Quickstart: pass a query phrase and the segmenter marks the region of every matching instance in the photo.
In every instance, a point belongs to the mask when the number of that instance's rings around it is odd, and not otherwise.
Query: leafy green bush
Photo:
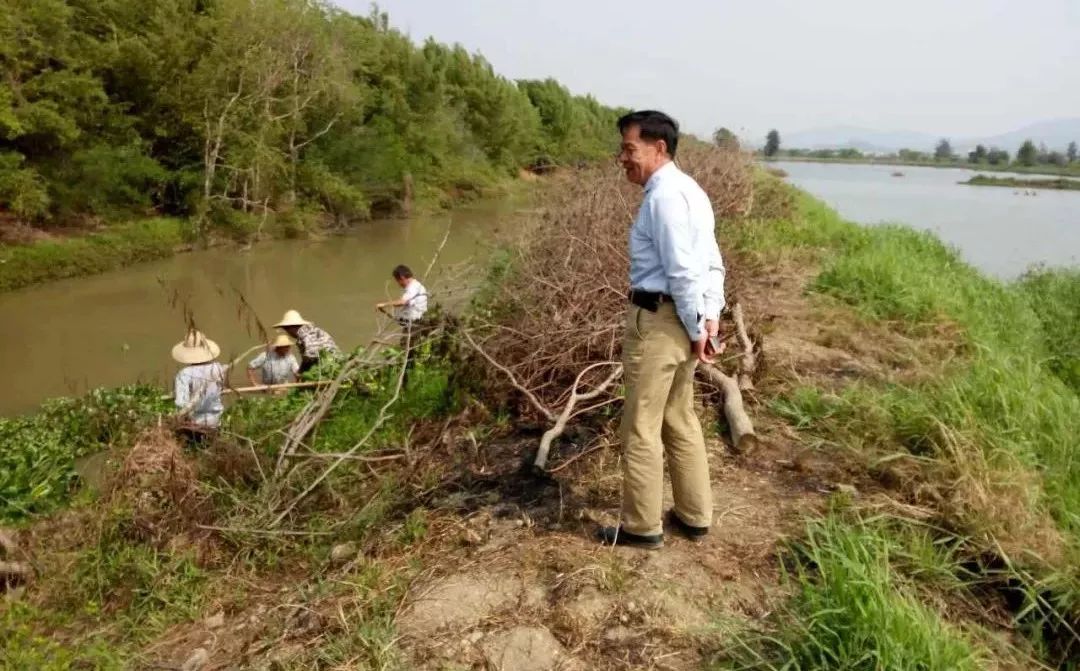
[[[74,153],[68,166],[53,184],[57,195],[54,200],[62,215],[87,213],[105,217],[116,217],[133,211],[148,209],[152,203],[152,197],[159,194],[170,175],[158,162],[137,145],[115,147],[99,145]]]
[[[44,181],[35,170],[21,167],[25,158],[21,155],[11,152],[0,152],[0,208],[6,208],[19,217],[32,220],[46,216],[50,201]]]
[[[47,402],[36,415],[0,419],[0,486],[0,520],[14,520],[49,511],[66,501],[76,480],[74,466],[76,458],[108,447],[128,443],[147,421],[168,410],[168,402],[161,399],[159,390],[144,385],[111,390],[97,389],[78,399],[60,399]]]

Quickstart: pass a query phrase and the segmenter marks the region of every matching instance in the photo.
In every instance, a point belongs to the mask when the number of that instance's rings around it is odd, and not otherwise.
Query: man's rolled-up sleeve
[[[689,204],[681,193],[659,194],[651,202],[650,222],[653,229],[651,233],[656,245],[678,315],[691,341],[698,341],[704,334],[702,319],[705,313],[704,294],[704,283],[699,252],[695,249],[693,229],[691,225]]]

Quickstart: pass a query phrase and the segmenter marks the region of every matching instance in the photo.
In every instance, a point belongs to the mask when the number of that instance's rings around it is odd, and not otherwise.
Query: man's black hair
[[[640,138],[653,142],[664,139],[669,157],[674,158],[677,148],[679,133],[679,127],[676,121],[662,112],[651,110],[642,110],[626,114],[618,119],[617,124],[619,132],[624,133],[630,126],[638,126],[640,130]]]
[[[403,279],[412,278],[413,274],[411,270],[408,266],[404,265],[399,265],[393,269],[392,274],[395,279]]]

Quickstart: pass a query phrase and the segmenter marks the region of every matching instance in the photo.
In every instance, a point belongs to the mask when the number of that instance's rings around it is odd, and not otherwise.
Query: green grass
[[[125,654],[112,643],[99,636],[91,636],[81,641],[79,646],[68,646],[57,640],[46,631],[61,624],[54,613],[17,600],[13,600],[0,608],[0,670],[20,671],[32,669],[42,671],[66,671],[79,668],[107,671],[127,668]]]
[[[936,544],[929,535],[914,527],[874,520],[864,521],[835,511],[823,519],[809,523],[804,537],[793,543],[786,557],[790,567],[785,579],[793,595],[785,609],[772,619],[767,632],[736,633],[714,669],[797,669],[805,671],[963,671],[983,668],[991,653],[966,632],[946,621],[928,590],[935,589],[938,595],[962,596],[966,588],[956,577],[960,570],[948,547]]]
[[[1000,543],[1022,549],[993,575],[965,576],[944,565],[896,577],[896,530],[886,526],[869,533],[865,526],[833,518],[810,525],[793,578],[798,587],[790,615],[774,639],[757,638],[741,660],[752,668],[942,669],[979,667],[980,653],[924,606],[927,585],[978,580],[1009,581],[1023,586],[1024,598],[1013,617],[1048,663],[1059,663],[1069,634],[1060,622],[1080,622],[1080,580],[1074,559],[1080,544],[1080,398],[1077,394],[1077,347],[1080,342],[1080,277],[1076,270],[1036,270],[1015,283],[1003,283],[981,275],[933,235],[899,226],[861,227],[843,220],[817,200],[801,195],[793,217],[721,230],[740,250],[774,262],[789,259],[816,264],[820,269],[809,290],[847,305],[865,320],[883,322],[911,337],[933,336],[943,326],[961,339],[956,360],[947,363],[941,376],[905,384],[858,380],[839,390],[801,386],[770,402],[771,410],[805,433],[811,444],[844,450],[862,460],[871,473],[887,471],[895,459],[918,465],[919,491],[939,491],[939,524],[931,544],[948,544],[972,558],[1002,552]],[[1028,535],[1033,523],[1053,525],[1064,534],[1064,550]],[[1058,629],[1058,640],[1044,639],[1049,625]],[[914,554],[910,541],[902,541],[908,555]]]
[[[951,365],[943,378],[919,384],[861,389],[863,400],[844,412],[863,416],[861,430],[870,431],[872,425],[885,425],[893,438],[916,453],[945,458],[954,448],[958,438],[990,455],[1001,452],[1036,470],[1046,492],[1036,498],[1046,502],[1062,527],[1080,536],[1080,459],[1076,452],[1080,398],[1068,385],[1075,369],[1080,287],[1076,271],[1036,272],[1018,283],[1005,284],[982,275],[931,234],[899,226],[861,227],[843,220],[817,200],[802,195],[796,216],[737,231],[736,245],[742,249],[774,256],[786,250],[802,250],[820,261],[821,269],[810,290],[837,298],[868,319],[887,321],[912,334],[928,333],[943,322],[959,327],[969,354]],[[818,419],[812,394],[804,398],[781,401],[809,414],[796,421],[814,432]]]
[[[936,456],[946,455],[958,435],[990,455],[1001,450],[1041,473],[1047,502],[1062,527],[1080,536],[1080,461],[1076,453],[1080,398],[1055,373],[1047,344],[1055,339],[1042,328],[1042,321],[1022,288],[989,279],[958,259],[958,255],[931,234],[896,226],[866,228],[869,242],[830,256],[811,288],[839,298],[870,318],[897,322],[913,330],[948,321],[960,326],[973,354],[953,366],[945,378],[921,385],[889,389],[879,402],[889,411],[896,436],[905,444],[929,451]],[[1075,287],[1042,297],[1044,313],[1076,312]]]
[[[1080,394],[1080,269],[1058,269],[1039,268],[1031,270],[1018,281],[1017,286],[1038,318],[1044,346],[1050,357],[1046,362],[1047,367],[1076,392]]]
[[[83,236],[16,246],[0,247],[0,291],[12,290],[45,281],[99,273],[132,263],[170,256],[183,241],[183,222],[177,219],[155,218],[111,226],[104,231]]]
[[[1080,190],[1080,180],[1063,178],[1051,179],[1024,179],[995,177],[979,174],[960,184],[982,186],[994,186],[1016,188],[1035,188],[1061,190]]]

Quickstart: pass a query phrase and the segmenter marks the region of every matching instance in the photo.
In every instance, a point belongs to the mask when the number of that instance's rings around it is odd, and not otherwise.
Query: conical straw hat
[[[271,343],[271,348],[286,347],[290,347],[294,344],[292,339],[287,335],[283,334],[279,334]]]
[[[294,310],[288,310],[284,315],[281,321],[274,325],[275,327],[294,326],[308,325],[310,323],[302,317],[298,311]]]
[[[220,347],[213,341],[197,330],[191,330],[185,339],[172,348],[172,357],[178,362],[184,364],[195,364],[204,363],[214,360],[220,353]]]

